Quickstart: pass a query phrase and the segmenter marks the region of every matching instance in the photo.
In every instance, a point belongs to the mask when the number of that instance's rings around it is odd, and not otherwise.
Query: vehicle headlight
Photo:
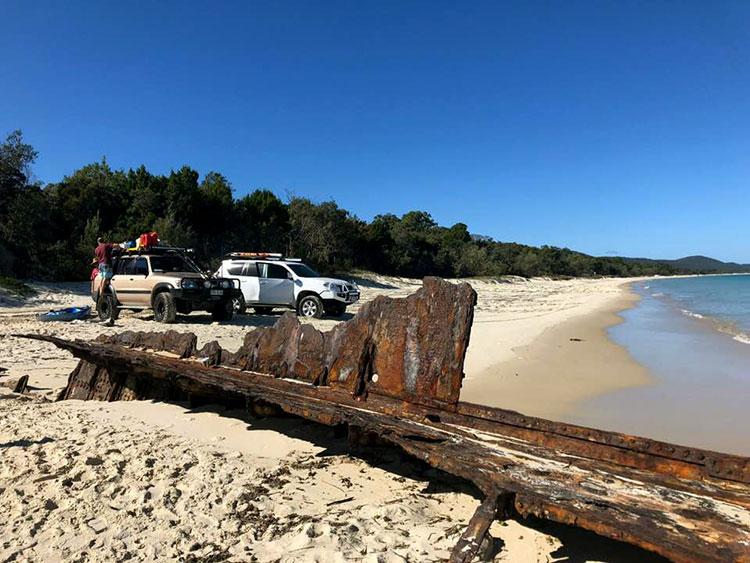
[[[205,282],[204,280],[203,286],[204,288],[209,289],[212,285],[210,281],[206,280]]]
[[[231,286],[231,284],[229,280],[222,280],[221,285],[221,287],[226,288],[232,287]]]
[[[340,284],[336,283],[330,283],[329,285],[329,289],[333,292],[342,292],[343,290],[342,286]]]
[[[182,279],[180,285],[182,288],[187,289],[195,289],[198,287],[198,283],[195,279],[191,279],[187,278],[189,279]]]

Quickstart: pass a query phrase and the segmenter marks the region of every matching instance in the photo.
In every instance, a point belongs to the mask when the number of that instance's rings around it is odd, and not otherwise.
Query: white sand
[[[628,290],[626,281],[619,279],[556,281],[534,280],[509,292],[505,287],[486,297],[487,291],[480,288],[480,307],[474,323],[466,364],[466,378],[463,384],[461,398],[466,401],[515,410],[531,415],[579,423],[578,411],[580,404],[591,397],[630,387],[650,385],[653,381],[649,372],[633,360],[628,351],[612,342],[607,336],[606,328],[622,321],[617,313],[635,304],[637,296]]]
[[[365,451],[366,460],[353,457],[330,429],[295,419],[251,420],[234,413],[186,409],[177,405],[151,403],[47,402],[63,386],[76,361],[50,345],[14,338],[8,334],[26,332],[56,334],[70,338],[92,338],[102,332],[161,329],[144,314],[124,313],[113,329],[94,322],[39,323],[32,312],[60,306],[89,304],[86,285],[49,285],[27,305],[0,306],[0,366],[10,369],[0,382],[30,374],[32,396],[0,395],[0,560],[132,560],[335,561],[436,561],[447,557],[479,501],[455,480],[391,452]],[[471,281],[480,295],[466,368],[465,392],[470,395],[479,383],[495,390],[494,374],[550,329],[610,306],[622,297],[621,280],[517,281],[510,283]],[[493,524],[496,561],[552,561],[567,555],[581,561],[643,559],[642,552],[567,527],[550,524],[506,522]],[[273,323],[275,316],[244,316],[229,324],[213,324],[207,314],[195,313],[171,328],[196,332],[201,343],[215,338],[226,348],[237,348],[248,329]],[[362,289],[365,301],[379,294],[406,295],[420,286],[418,281],[376,277]],[[336,320],[315,321],[322,330],[334,325]]]

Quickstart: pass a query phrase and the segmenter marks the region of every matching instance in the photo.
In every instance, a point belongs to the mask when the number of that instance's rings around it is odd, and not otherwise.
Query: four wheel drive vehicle
[[[319,318],[325,313],[332,316],[342,316],[347,306],[359,300],[360,292],[356,284],[342,280],[323,277],[298,259],[285,258],[278,254],[242,253],[232,253],[224,260],[215,275],[234,278],[239,280],[242,295],[235,300],[235,311],[243,313],[247,307],[253,307],[256,313],[263,314],[268,313],[274,308],[279,307],[295,309],[300,316]]]
[[[113,276],[101,300],[99,296],[102,280],[98,275],[92,282],[91,291],[100,318],[104,320],[116,317],[119,308],[136,310],[153,309],[156,322],[174,323],[177,313],[188,314],[196,309],[210,312],[214,321],[231,320],[233,313],[233,303],[241,294],[238,280],[216,278],[203,273],[183,249],[167,247],[153,247],[148,250],[127,252],[113,259]]]

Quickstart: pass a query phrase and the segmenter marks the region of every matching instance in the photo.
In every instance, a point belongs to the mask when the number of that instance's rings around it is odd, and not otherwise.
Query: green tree
[[[270,190],[262,189],[254,191],[250,194],[236,201],[234,208],[233,231],[233,241],[237,250],[252,251],[262,251],[283,253],[289,250],[290,221],[288,207]]]
[[[332,201],[316,204],[305,198],[293,197],[289,203],[289,210],[291,233],[291,252],[306,259],[316,267],[332,271],[350,268],[356,263],[356,251],[358,244],[359,221]]]
[[[24,143],[21,131],[17,130],[9,134],[4,143],[0,144],[0,273],[10,275],[25,276],[32,275],[39,265],[40,259],[37,250],[37,242],[47,231],[48,207],[39,186],[30,182],[31,174],[31,166],[38,155],[31,145]]]
[[[199,186],[198,194],[200,213],[196,214],[192,224],[197,232],[203,258],[220,255],[230,250],[227,244],[233,209],[233,203],[232,186],[224,176],[216,172],[208,172]]]

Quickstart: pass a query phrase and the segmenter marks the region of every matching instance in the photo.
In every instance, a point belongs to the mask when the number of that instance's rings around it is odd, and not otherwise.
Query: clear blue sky
[[[227,175],[239,196],[257,187],[269,187],[282,197],[291,192],[320,201],[331,198],[366,220],[380,213],[424,209],[443,225],[465,222],[472,231],[507,241],[565,246],[592,253],[673,258],[694,253],[750,262],[750,2],[433,2],[53,2],[2,0],[0,4],[0,134],[19,127],[41,154],[34,171],[41,181],[54,182],[86,163],[105,157],[116,169],[144,165],[161,174],[186,163],[203,173],[214,169]]]

